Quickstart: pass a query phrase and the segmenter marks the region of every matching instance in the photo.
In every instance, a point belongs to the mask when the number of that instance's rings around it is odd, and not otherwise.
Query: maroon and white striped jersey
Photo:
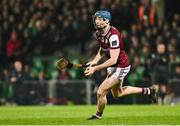
[[[109,59],[110,57],[110,49],[115,49],[120,48],[120,51],[118,59],[116,64],[111,67],[119,67],[123,68],[129,66],[129,62],[128,57],[124,49],[124,45],[121,32],[120,32],[115,28],[111,26],[107,31],[105,34],[100,34],[96,33],[97,38],[100,44],[100,48],[101,47],[103,52],[105,55],[105,57]]]

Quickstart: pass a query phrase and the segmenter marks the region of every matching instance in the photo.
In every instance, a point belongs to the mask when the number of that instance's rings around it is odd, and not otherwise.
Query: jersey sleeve
[[[110,36],[109,41],[110,49],[115,49],[120,48],[120,42],[119,38],[117,34],[114,34]]]

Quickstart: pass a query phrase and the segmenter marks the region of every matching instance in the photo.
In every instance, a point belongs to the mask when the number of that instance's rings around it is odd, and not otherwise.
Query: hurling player
[[[132,94],[140,94],[149,95],[151,99],[155,102],[157,98],[157,94],[155,88],[153,87],[141,87],[123,86],[123,80],[130,70],[131,66],[129,62],[127,53],[125,52],[123,40],[122,35],[123,34],[114,27],[110,25],[111,17],[111,16],[110,12],[103,10],[101,10],[96,12],[93,16],[94,28],[95,26],[97,39],[100,45],[99,50],[93,60],[87,63],[87,64],[91,65],[90,66],[86,68],[85,72],[84,72],[86,76],[90,76],[94,74],[97,71],[104,70],[102,69],[107,69],[107,76],[103,82],[102,82],[97,91],[97,109],[96,113],[92,115],[93,116],[88,119],[101,119],[102,117],[103,112],[107,103],[107,101],[106,96],[108,92],[111,92],[114,97],[119,97]],[[106,57],[106,61],[101,64],[98,64],[98,63],[102,57]]]

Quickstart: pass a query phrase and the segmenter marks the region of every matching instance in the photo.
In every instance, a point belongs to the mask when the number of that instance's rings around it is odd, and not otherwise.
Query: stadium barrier
[[[7,86],[11,86],[11,93],[7,93],[10,91],[8,90],[5,91],[8,92],[3,94],[11,94],[11,96],[6,96],[2,94],[1,98],[2,97],[10,97],[21,105],[41,104],[41,102],[47,103],[52,101],[53,104],[70,104],[68,103],[75,104],[92,104],[91,96],[92,94],[92,84],[94,84],[94,80],[90,80],[86,79],[88,80],[65,80],[61,81],[57,80],[39,81],[33,80],[25,80],[23,83],[19,84],[10,84]],[[5,83],[3,83],[2,90],[6,89],[4,88],[10,88],[8,87],[4,87],[8,85]]]

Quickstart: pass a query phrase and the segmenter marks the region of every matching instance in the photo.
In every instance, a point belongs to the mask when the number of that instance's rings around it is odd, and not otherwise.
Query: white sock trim
[[[147,88],[147,95],[150,95],[151,92],[149,88]]]

